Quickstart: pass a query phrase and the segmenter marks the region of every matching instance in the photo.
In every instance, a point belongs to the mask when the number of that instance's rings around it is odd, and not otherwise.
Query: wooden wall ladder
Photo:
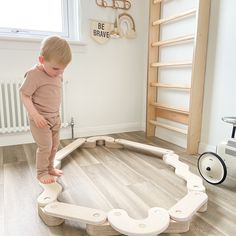
[[[146,132],[147,136],[155,136],[156,127],[160,127],[185,135],[187,145],[186,149],[187,153],[192,154],[197,153],[200,140],[201,130],[202,110],[204,90],[204,83],[206,60],[209,18],[210,4],[210,0],[198,0],[198,8],[190,9],[175,15],[164,18],[162,18],[162,4],[164,4],[168,1],[179,1],[177,0],[150,0],[149,31],[148,73],[147,96]],[[167,23],[170,24],[173,22],[180,21],[184,18],[195,15],[195,33],[191,35],[185,35],[178,37],[165,40],[161,39],[160,34],[162,25]],[[184,44],[190,41],[193,41],[193,55],[192,60],[182,61],[167,62],[159,60],[160,50],[164,47],[177,44]],[[184,67],[191,67],[191,81],[190,85],[171,84],[161,83],[158,77],[158,71],[162,68],[170,68],[175,67],[181,68]],[[174,106],[163,104],[157,100],[159,88],[163,89],[184,90],[189,93],[189,107],[188,109],[178,106]],[[184,129],[166,124],[157,121],[157,118],[162,118],[182,124],[186,125],[188,129]]]

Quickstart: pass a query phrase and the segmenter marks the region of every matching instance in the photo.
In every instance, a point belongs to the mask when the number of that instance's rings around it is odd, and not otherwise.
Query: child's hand
[[[47,126],[47,122],[45,118],[41,115],[40,114],[36,114],[32,117],[35,123],[37,128],[42,128],[46,126]]]

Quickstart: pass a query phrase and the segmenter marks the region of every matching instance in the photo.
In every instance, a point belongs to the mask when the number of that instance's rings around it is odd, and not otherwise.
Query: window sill
[[[6,41],[10,42],[8,41],[17,42],[26,42],[39,43],[41,42],[43,38],[34,37],[18,36],[19,37],[10,36],[0,35],[0,41]],[[86,43],[78,40],[72,40],[68,39],[67,41],[72,45],[85,46],[88,44]]]

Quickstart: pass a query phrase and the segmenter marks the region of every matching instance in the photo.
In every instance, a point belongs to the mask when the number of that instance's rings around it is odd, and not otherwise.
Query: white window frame
[[[10,28],[1,28],[0,26],[0,39],[3,38],[9,38],[26,40],[33,39],[40,39],[40,40],[44,37],[50,35],[54,35],[56,34],[61,36],[69,40],[74,41],[80,41],[80,8],[80,1],[78,0],[62,0],[62,5],[63,3],[62,10],[62,25],[63,23],[62,28],[63,32],[55,32],[34,30],[30,30],[17,28],[18,29]]]

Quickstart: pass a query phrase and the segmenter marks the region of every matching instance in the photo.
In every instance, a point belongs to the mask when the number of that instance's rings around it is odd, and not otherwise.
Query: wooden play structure
[[[149,50],[147,96],[146,132],[148,136],[159,136],[161,131],[170,137],[176,135],[182,137],[185,142],[186,151],[190,154],[197,153],[199,144],[201,131],[202,109],[204,85],[208,31],[210,4],[210,0],[183,1],[171,0],[150,0],[149,39]],[[166,99],[167,95],[172,98]],[[171,142],[169,137],[167,141]]]
[[[105,212],[100,209],[94,209],[66,203],[60,202],[57,199],[62,191],[62,187],[59,183],[47,184],[41,184],[43,191],[38,198],[38,212],[43,221],[49,226],[54,226],[62,224],[65,219],[79,221],[86,224],[86,230],[89,235],[96,236],[102,236],[121,235],[121,234],[133,236],[155,236],[161,233],[182,233],[189,230],[190,222],[193,216],[197,212],[203,212],[207,210],[207,204],[208,198],[201,178],[190,171],[189,166],[179,160],[179,156],[170,150],[122,139],[117,139],[107,136],[98,136],[87,138],[79,138],[57,152],[55,163],[55,167],[60,168],[62,160],[73,151],[78,148],[94,148],[98,145],[104,145],[109,148],[122,148],[131,149],[135,151],[145,152],[162,159],[168,165],[174,167],[176,175],[180,177],[186,181],[187,193],[182,199],[169,209],[154,207],[150,208],[146,218],[137,220],[130,217],[124,209],[113,209],[109,212]]]

